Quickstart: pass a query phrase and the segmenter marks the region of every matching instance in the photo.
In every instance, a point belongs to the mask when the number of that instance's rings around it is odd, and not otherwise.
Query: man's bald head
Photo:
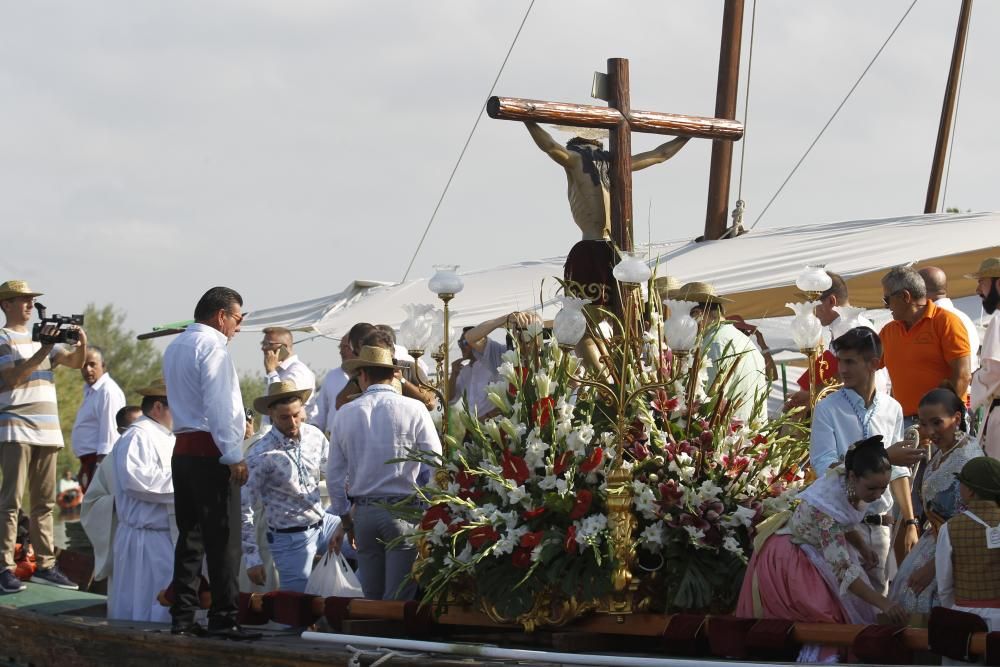
[[[919,274],[923,277],[926,287],[927,297],[932,301],[947,296],[947,278],[946,274],[941,268],[933,266],[929,266],[919,270]]]

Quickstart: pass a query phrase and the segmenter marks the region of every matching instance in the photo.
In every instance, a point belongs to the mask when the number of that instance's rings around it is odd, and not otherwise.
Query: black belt
[[[862,522],[870,525],[891,527],[893,524],[893,520],[891,516],[887,514],[868,514],[863,517]]]
[[[285,534],[292,533],[297,533],[318,528],[323,524],[322,520],[310,525],[276,529],[271,529],[272,532]]]
[[[351,499],[355,505],[363,506],[366,505],[378,505],[382,504],[389,505],[395,504],[411,498],[411,496],[405,495],[400,495],[396,496],[364,496],[352,497]]]

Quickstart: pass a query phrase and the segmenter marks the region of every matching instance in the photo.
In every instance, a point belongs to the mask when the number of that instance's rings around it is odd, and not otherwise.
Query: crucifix
[[[684,137],[734,141],[742,138],[743,126],[738,121],[727,119],[689,116],[631,109],[630,100],[628,59],[612,58],[607,61],[607,94],[600,97],[608,102],[608,107],[491,96],[487,103],[487,112],[491,118],[525,122],[546,123],[609,130],[610,163],[611,239],[620,251],[631,251],[633,247],[631,131]]]

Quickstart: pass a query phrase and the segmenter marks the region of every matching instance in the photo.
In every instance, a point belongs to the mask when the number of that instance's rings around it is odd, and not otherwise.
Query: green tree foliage
[[[254,399],[263,395],[266,393],[266,382],[263,373],[244,372],[240,376],[240,387],[242,395],[244,407],[247,409],[252,409]]]
[[[84,311],[88,342],[104,349],[107,370],[125,393],[128,404],[137,406],[141,399],[136,390],[147,385],[161,374],[162,355],[151,341],[137,341],[135,332],[124,327],[125,313],[109,304],[100,307],[90,303]],[[83,381],[79,371],[59,366],[54,373],[58,399],[60,424],[67,447],[59,453],[59,472],[66,468],[77,470],[79,465],[72,453],[71,442],[71,432],[83,395]]]

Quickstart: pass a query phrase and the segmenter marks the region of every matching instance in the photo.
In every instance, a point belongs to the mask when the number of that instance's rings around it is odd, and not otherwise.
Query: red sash
[[[221,457],[221,453],[214,441],[210,433],[201,431],[194,431],[176,434],[175,447],[174,445],[173,454],[179,456],[212,457],[216,458]]]

